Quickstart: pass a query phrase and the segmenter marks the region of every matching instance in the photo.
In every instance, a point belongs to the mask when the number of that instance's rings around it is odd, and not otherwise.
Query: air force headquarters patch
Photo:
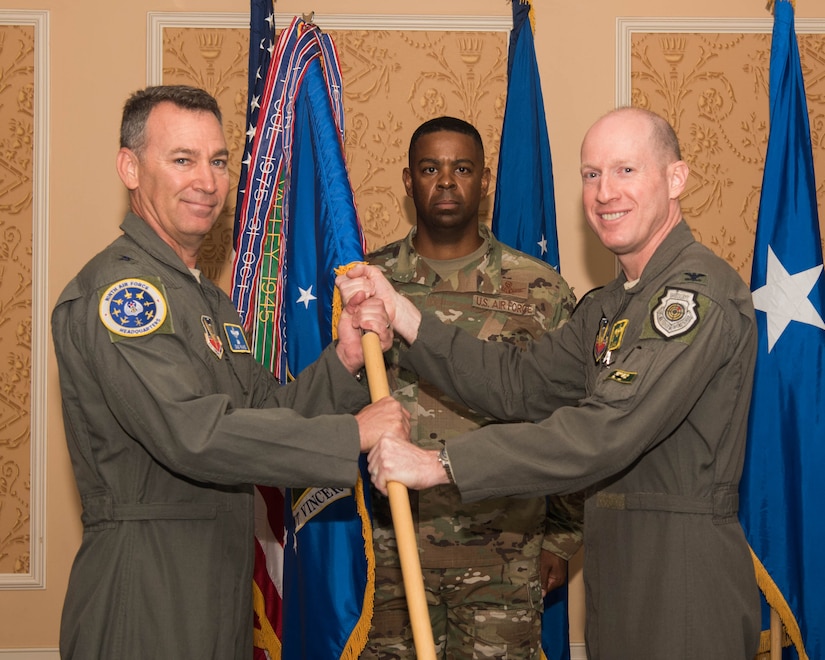
[[[121,280],[100,291],[99,319],[108,330],[113,341],[128,337],[142,337],[159,330],[167,320],[168,308],[162,284],[155,285],[146,280],[134,278]]]
[[[696,296],[694,292],[680,289],[666,288],[659,301],[658,305],[651,310],[651,321],[656,332],[668,339],[684,335],[691,331],[699,321]]]

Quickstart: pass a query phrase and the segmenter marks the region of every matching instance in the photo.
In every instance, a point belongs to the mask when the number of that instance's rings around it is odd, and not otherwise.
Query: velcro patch
[[[690,332],[699,323],[698,303],[694,292],[682,289],[666,288],[655,307],[651,311],[650,319],[653,327],[659,335],[669,339],[681,336]]]
[[[242,328],[239,324],[224,323],[224,329],[229,345],[231,351],[238,353],[249,353],[251,352]]]
[[[614,323],[610,331],[609,342],[607,348],[608,351],[617,351],[621,346],[624,334],[630,320],[622,319]]]
[[[633,382],[639,373],[616,369],[609,373],[605,378],[623,384],[629,384]]]
[[[171,319],[163,285],[159,280],[153,283],[145,279],[133,278],[121,280],[99,291],[99,318],[108,331],[113,342],[130,337],[142,337],[158,331],[172,333]]]

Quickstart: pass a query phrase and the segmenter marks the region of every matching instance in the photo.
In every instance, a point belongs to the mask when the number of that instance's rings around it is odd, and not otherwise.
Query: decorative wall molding
[[[34,71],[33,189],[32,210],[32,344],[30,434],[31,467],[30,516],[30,573],[0,574],[0,589],[45,589],[45,476],[47,431],[46,414],[48,339],[48,201],[49,179],[48,159],[49,131],[49,68],[48,64],[49,30],[49,12],[45,10],[0,10],[0,25],[33,26],[35,34]]]
[[[324,30],[351,30],[355,29],[372,30],[438,31],[494,31],[509,32],[512,28],[512,16],[471,16],[397,15],[315,14],[313,21]],[[195,27],[232,28],[249,28],[249,13],[216,12],[212,13],[194,12],[148,12],[147,21],[148,46],[147,51],[147,84],[152,85],[162,82],[162,59],[163,29],[168,28]],[[286,26],[293,20],[294,14],[275,13],[276,26]]]
[[[756,33],[771,33],[773,28],[773,18],[758,19],[692,18],[665,18],[617,17],[616,70],[616,107],[631,105],[631,45],[633,33],[704,33],[715,34]],[[825,19],[795,19],[795,34],[816,34],[825,33]]]

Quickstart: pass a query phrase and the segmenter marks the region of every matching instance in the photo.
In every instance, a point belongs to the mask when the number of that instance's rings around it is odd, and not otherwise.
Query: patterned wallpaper
[[[650,109],[668,118],[676,129],[685,159],[691,167],[690,181],[682,201],[683,212],[696,237],[733,266],[746,282],[750,279],[752,255],[769,126],[769,86],[770,34],[711,34],[660,33],[634,35],[631,46],[632,104]],[[798,34],[800,52],[807,93],[820,210],[825,196],[825,42],[821,35]]]
[[[30,439],[32,336],[33,138],[34,112],[34,27],[22,25],[0,26],[0,573],[30,573],[31,444]]]

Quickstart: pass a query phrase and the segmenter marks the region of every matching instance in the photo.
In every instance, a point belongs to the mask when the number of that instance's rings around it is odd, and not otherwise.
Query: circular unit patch
[[[158,288],[145,280],[137,279],[126,279],[118,281],[103,292],[99,305],[99,317],[106,328],[114,334],[126,337],[141,337],[152,333],[162,326],[167,317],[167,306],[165,298]]]

